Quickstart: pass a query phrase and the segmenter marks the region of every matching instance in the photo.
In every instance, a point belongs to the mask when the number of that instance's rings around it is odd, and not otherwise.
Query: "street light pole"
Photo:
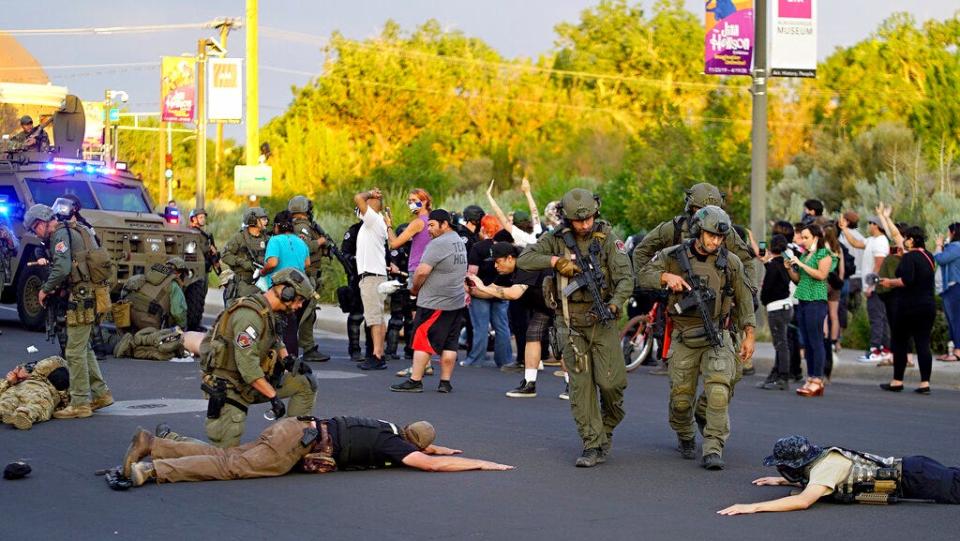
[[[259,160],[259,140],[258,93],[258,0],[246,0],[246,10],[244,23],[246,27],[246,60],[247,82],[246,123],[246,140],[245,163],[249,166],[257,165]]]
[[[755,34],[754,61],[752,93],[753,97],[752,106],[751,167],[750,226],[756,239],[766,239],[766,205],[768,141],[767,122],[767,77],[768,73],[767,58],[767,0],[755,0]]]

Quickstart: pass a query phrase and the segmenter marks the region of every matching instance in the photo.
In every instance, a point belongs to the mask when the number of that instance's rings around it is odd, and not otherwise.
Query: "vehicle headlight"
[[[197,245],[196,241],[189,241],[186,245],[185,249],[185,253],[188,254],[194,254],[196,253]]]

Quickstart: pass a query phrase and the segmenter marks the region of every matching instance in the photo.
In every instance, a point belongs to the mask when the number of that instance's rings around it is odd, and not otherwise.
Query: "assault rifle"
[[[585,257],[576,242],[572,231],[568,228],[563,231],[562,238],[568,249],[575,255],[577,263],[583,271],[570,281],[569,285],[565,287],[562,293],[566,297],[583,287],[587,288],[593,300],[593,311],[602,324],[617,319],[603,298],[602,290],[607,287],[605,275],[599,263],[598,255],[600,251],[600,245],[597,239],[593,239],[589,248],[587,257]]]
[[[691,288],[679,302],[675,303],[674,308],[678,314],[683,313],[695,307],[702,321],[707,339],[712,347],[719,348],[723,342],[722,335],[714,320],[712,310],[717,298],[716,293],[708,285],[705,277],[694,275],[687,253],[687,247],[692,244],[684,244],[678,250],[674,251],[674,256],[678,261],[687,281]]]

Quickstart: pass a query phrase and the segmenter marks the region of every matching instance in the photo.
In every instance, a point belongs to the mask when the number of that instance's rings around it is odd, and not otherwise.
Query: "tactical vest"
[[[320,262],[322,254],[322,250],[319,241],[321,237],[314,224],[310,219],[298,218],[293,220],[294,233],[301,237],[306,243],[309,250],[309,255],[311,263],[305,270],[305,274],[310,277],[315,277],[320,271]]]
[[[155,263],[145,275],[137,275],[128,280],[124,286],[125,298],[131,302],[131,321],[134,327],[141,329],[150,327],[157,328],[165,328],[170,312],[170,291],[172,282],[176,277],[176,273],[165,265]]]
[[[239,237],[236,243],[238,251],[236,254],[239,258],[250,258],[252,263],[263,265],[265,257],[267,237],[264,233],[257,237],[252,236],[245,227],[242,231],[238,232]],[[247,282],[253,282],[253,271],[238,267],[232,269],[237,277]]]
[[[845,480],[835,488],[830,498],[843,503],[852,503],[856,501],[856,496],[862,494],[886,494],[901,496],[901,489],[902,471],[901,467],[902,459],[894,457],[883,457],[872,454],[839,447],[830,447],[823,450],[822,457],[833,451],[841,453],[844,457],[853,462],[851,469]],[[803,486],[808,485],[810,472],[815,462],[807,466],[804,470]],[[882,471],[884,479],[877,479]]]
[[[73,222],[59,222],[54,231],[68,229],[67,234],[72,263],[70,274],[71,286],[86,283],[113,286],[117,281],[117,268],[108,251],[97,243],[88,229]],[[74,244],[74,238],[79,238],[81,242]]]
[[[603,248],[606,242],[613,242],[611,228],[606,222],[598,220],[590,239],[586,245],[577,238],[576,241],[581,253],[584,257],[589,257],[590,252],[595,252],[598,263],[604,274],[604,286],[601,290],[601,295],[605,302],[611,300],[613,284],[611,270],[607,258],[607,250]],[[593,299],[587,287],[582,287],[569,295],[568,302],[576,304],[593,304]],[[552,233],[557,239],[561,246],[566,257],[570,257],[572,252],[566,245],[563,239],[563,235],[567,228],[559,228]],[[563,295],[559,292],[557,298]]]
[[[713,321],[718,324],[730,313],[733,299],[732,286],[726,248],[721,245],[720,249],[717,254],[708,256],[706,260],[701,262],[696,256],[691,254],[693,250],[692,243],[686,242],[675,249],[663,252],[662,257],[666,257],[668,271],[681,277],[689,283],[690,279],[682,269],[679,259],[682,250],[686,250],[687,256],[693,273],[696,278],[706,280],[706,285],[716,293],[716,299],[713,304]],[[702,326],[702,321],[699,315],[695,310],[677,314],[673,308],[683,298],[682,294],[670,292],[668,309],[675,328],[681,331],[691,328]]]
[[[379,437],[384,434],[400,434],[399,429],[392,423],[371,418],[351,417],[336,417],[330,420],[335,421],[337,428],[337,441],[339,449],[336,459],[339,469],[366,469],[388,467],[393,465],[377,458],[375,451],[376,444]]]
[[[200,368],[204,375],[226,380],[247,402],[254,402],[256,391],[241,377],[235,358],[235,339],[228,323],[233,313],[241,309],[247,309],[256,312],[263,323],[262,335],[254,338],[259,346],[260,367],[267,379],[271,379],[276,367],[278,354],[277,350],[273,347],[276,341],[276,332],[270,308],[262,296],[236,298],[219,316],[201,342],[200,351]]]

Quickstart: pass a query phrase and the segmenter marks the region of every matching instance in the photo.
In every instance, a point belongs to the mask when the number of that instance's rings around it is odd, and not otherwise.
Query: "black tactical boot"
[[[302,356],[302,360],[308,362],[326,362],[330,360],[330,356],[321,352],[319,352],[317,346],[314,347],[306,351]]]
[[[718,471],[724,469],[725,464],[720,455],[716,453],[710,453],[702,457],[702,467],[708,470],[713,471]]]
[[[677,448],[681,455],[683,459],[691,460],[695,458],[696,444],[695,439],[683,440],[685,439],[679,439],[678,447]]]
[[[600,463],[602,452],[599,448],[588,448],[583,451],[580,457],[578,457],[575,463],[575,467],[581,467],[586,468],[593,467]]]

